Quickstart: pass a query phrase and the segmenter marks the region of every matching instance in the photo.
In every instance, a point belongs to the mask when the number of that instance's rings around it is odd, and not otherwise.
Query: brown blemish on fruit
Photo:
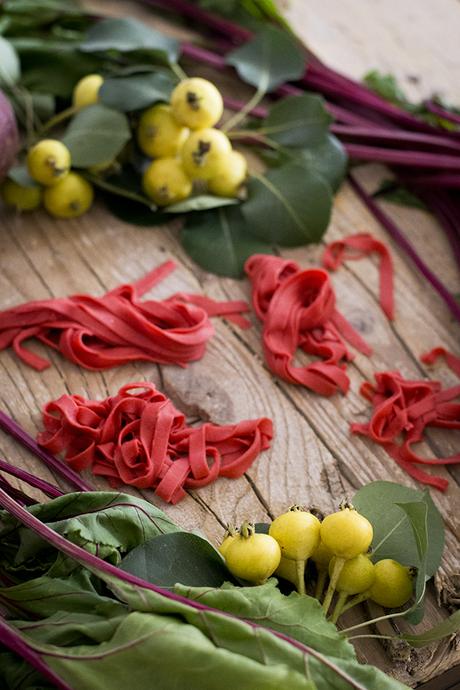
[[[186,94],[186,101],[191,110],[196,111],[200,110],[200,98],[195,92],[189,91]]]
[[[211,149],[211,143],[205,141],[199,140],[197,149],[192,152],[192,158],[194,163],[198,166],[203,166],[206,155]]]

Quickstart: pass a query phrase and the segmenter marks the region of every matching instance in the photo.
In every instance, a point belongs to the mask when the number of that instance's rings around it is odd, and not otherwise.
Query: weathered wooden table
[[[247,332],[215,318],[216,333],[204,358],[185,369],[141,363],[98,373],[88,372],[47,351],[53,366],[41,374],[27,368],[9,351],[0,354],[1,406],[33,435],[40,427],[40,406],[66,392],[97,398],[114,393],[124,382],[153,380],[188,416],[223,423],[264,415],[272,417],[277,434],[272,449],[261,456],[241,480],[223,480],[190,495],[176,507],[162,506],[174,520],[190,529],[198,527],[217,543],[228,521],[239,523],[244,518],[265,521],[295,502],[320,505],[325,511],[333,510],[344,495],[373,480],[384,479],[416,486],[380,448],[348,433],[350,420],[366,420],[367,406],[358,393],[360,384],[378,371],[397,368],[408,377],[434,376],[418,359],[421,353],[439,344],[458,352],[460,331],[441,302],[362,206],[346,183],[337,196],[327,242],[358,231],[369,231],[389,244],[395,261],[397,319],[390,324],[378,308],[378,271],[372,259],[349,264],[333,276],[340,309],[375,349],[370,359],[359,354],[349,368],[352,383],[349,395],[326,399],[274,378],[263,364],[259,322]],[[82,292],[99,294],[123,282],[136,280],[157,264],[172,256],[180,268],[151,293],[160,298],[179,290],[205,293],[216,298],[249,298],[249,283],[219,278],[202,271],[182,252],[177,227],[139,228],[122,223],[97,204],[92,211],[79,220],[57,221],[40,212],[22,217],[0,210],[0,304],[4,308],[29,300]],[[357,79],[372,68],[394,73],[414,98],[438,90],[448,99],[459,102],[458,79],[460,72],[460,6],[457,0],[411,0],[361,3],[357,0],[311,2],[293,0],[286,13],[302,37],[321,58]],[[417,651],[400,644],[384,647],[377,641],[368,641],[359,645],[360,659],[377,665],[412,686],[432,678],[460,662],[458,639],[449,639]],[[460,515],[459,470],[440,470],[450,483],[447,493],[431,492],[446,522],[447,540],[443,564],[429,594],[424,629],[447,615],[447,607],[458,601],[460,585],[458,540]],[[459,291],[459,276],[443,233],[427,213],[386,204],[386,210],[399,222],[429,264],[455,293]],[[99,11],[120,15],[131,14],[189,39],[189,31],[173,29],[133,2],[87,2]],[[43,466],[1,433],[0,454],[35,473],[59,483]],[[430,433],[424,451],[438,456],[452,454],[459,436],[438,430]],[[322,245],[282,252],[305,266],[318,265]],[[387,172],[379,166],[367,165],[357,173],[367,188],[374,189]],[[452,386],[456,379],[442,364],[436,368],[435,377]],[[230,73],[218,75],[223,88],[235,93],[236,83]],[[379,631],[394,633],[402,624],[382,626]],[[437,688],[454,686],[448,680],[435,682]],[[240,99],[251,92],[238,84]],[[352,622],[367,612],[349,613]],[[190,74],[207,72],[189,66]],[[156,502],[151,492],[144,492],[146,499]]]

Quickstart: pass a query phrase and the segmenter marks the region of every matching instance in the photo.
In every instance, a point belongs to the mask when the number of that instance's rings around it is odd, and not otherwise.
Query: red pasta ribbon
[[[214,481],[220,476],[231,478],[238,478],[249,468],[260,453],[270,447],[273,431],[271,419],[263,418],[222,426],[206,423],[199,427],[188,426],[184,416],[150,381],[124,385],[116,395],[101,401],[88,400],[78,395],[65,395],[45,405],[43,412],[44,431],[38,434],[37,442],[54,454],[65,452],[65,461],[76,471],[90,470],[95,475],[105,476],[112,485],[126,484],[142,489],[154,489],[156,494],[167,502],[176,503],[185,496],[185,489],[197,489]]]
[[[394,320],[394,295],[393,264],[391,256],[388,249],[385,244],[378,240],[368,233],[364,233],[349,236],[341,240],[335,241],[327,245],[322,258],[323,266],[329,270],[336,271],[345,261],[352,260],[358,260],[376,252],[380,257],[380,304],[382,309],[390,320]]]
[[[222,316],[242,327],[248,327],[249,323],[241,314],[250,309],[244,301],[217,302],[208,297],[178,293],[163,301],[151,300],[140,302],[139,298],[176,268],[174,262],[167,261],[133,284],[121,285],[100,297],[82,295],[31,302],[0,312],[0,350],[12,346],[17,356],[30,366],[40,371],[50,366],[49,362],[25,348],[22,342],[33,337],[54,349],[73,362],[87,369],[100,370],[136,360],[144,360],[160,363],[174,363],[182,366],[203,356],[207,342],[214,332],[209,316]]]
[[[459,378],[460,376],[460,357],[458,357],[444,348],[442,347],[437,347],[424,354],[420,357],[421,361],[427,364],[432,364],[440,357],[444,358],[447,365]]]
[[[444,458],[424,458],[416,454],[412,448],[414,444],[423,441],[424,430],[428,426],[456,429],[460,429],[460,403],[451,402],[460,396],[460,385],[443,390],[439,381],[417,381],[407,380],[397,371],[375,373],[376,384],[364,383],[360,391],[373,405],[372,417],[367,424],[351,424],[351,432],[367,436],[383,447],[388,453],[410,476],[424,484],[432,486],[444,492],[449,484],[446,479],[426,473],[417,465],[443,465],[460,463],[460,453]]]
[[[365,355],[371,354],[371,348],[336,309],[334,292],[328,273],[320,268],[302,270],[295,262],[268,255],[254,255],[246,261],[245,270],[252,283],[252,302],[257,315],[263,322],[263,343],[265,358],[270,369],[284,380],[305,386],[322,395],[329,396],[340,390],[345,394],[349,387],[349,379],[345,371],[345,363],[353,358],[345,345],[344,338]],[[294,359],[298,348],[322,359],[304,366],[294,366]]]

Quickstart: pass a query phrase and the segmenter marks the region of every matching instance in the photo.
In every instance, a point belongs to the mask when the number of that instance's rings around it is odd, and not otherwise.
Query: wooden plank
[[[460,55],[458,49],[458,37],[460,33],[460,13],[457,0],[441,0],[437,5],[428,0],[387,0],[381,3],[375,2],[363,3],[356,0],[326,0],[310,3],[299,0],[282,3],[286,15],[297,32],[316,54],[337,70],[358,80],[373,68],[395,75],[411,98],[428,97],[434,92],[453,102],[458,102],[457,76],[460,71]]]
[[[459,690],[460,686],[460,669],[454,668],[420,686],[420,690]]]
[[[165,507],[172,518],[188,528],[200,527],[215,542],[221,537],[225,522],[246,519],[266,520],[294,502],[319,504],[324,510],[332,510],[343,494],[351,494],[364,483],[381,478],[416,486],[379,448],[358,437],[349,438],[349,421],[367,418],[367,405],[357,394],[361,382],[380,370],[397,367],[410,378],[432,374],[417,359],[422,352],[440,343],[454,350],[458,344],[458,331],[438,297],[427,287],[394,245],[389,241],[395,259],[397,320],[390,325],[378,309],[378,272],[372,259],[350,264],[333,276],[340,308],[376,350],[371,359],[359,355],[349,369],[353,389],[346,398],[324,399],[275,379],[263,365],[259,325],[253,316],[254,328],[245,332],[215,319],[216,333],[203,359],[184,370],[139,363],[100,373],[82,371],[52,352],[52,368],[40,374],[25,367],[8,352],[0,353],[2,406],[34,435],[39,426],[39,408],[44,402],[68,391],[101,398],[128,381],[152,379],[191,417],[227,423],[244,418],[267,415],[275,421],[276,436],[272,451],[263,454],[246,475],[238,481],[223,480],[190,495],[176,507]],[[24,217],[3,215],[0,239],[0,298],[4,308],[27,300],[84,291],[99,294],[122,282],[134,280],[168,257],[178,258],[181,268],[150,294],[163,298],[175,291],[203,292],[217,298],[249,298],[248,283],[213,277],[196,267],[181,249],[176,229],[144,229],[122,224],[97,205],[92,212],[78,221],[53,221],[40,212]],[[455,0],[444,0],[444,15],[435,14],[427,1],[407,0],[404,9],[384,17],[385,32],[367,16],[365,41],[350,40],[356,32],[352,9],[357,9],[356,0],[347,0],[339,6],[329,0],[311,10],[297,0],[289,10],[299,31],[324,58],[335,59],[338,33],[342,32],[348,45],[338,66],[356,76],[358,65],[398,71],[417,57],[413,49],[401,46],[395,54],[386,48],[394,43],[398,18],[410,9],[416,19],[408,28],[409,33],[421,23],[431,31],[415,33],[422,52],[440,26],[454,26],[459,11]],[[357,644],[361,661],[377,664],[411,686],[436,675],[460,661],[455,639],[421,650],[410,650],[402,644],[386,648],[372,639]],[[440,230],[427,214],[385,205],[452,289],[458,284],[458,274]],[[460,492],[452,470],[447,494],[431,493],[446,521],[448,544],[436,584],[438,595],[448,604],[458,597],[458,531]],[[388,242],[384,232],[372,219],[346,185],[337,197],[328,241],[365,229]],[[136,2],[88,2],[95,10],[121,15],[129,12],[185,39],[194,35],[187,29],[171,27]],[[47,479],[53,477],[44,468],[1,433],[0,452]],[[453,435],[441,431],[430,435],[422,451],[439,455],[453,453]],[[282,252],[305,266],[318,264],[322,246]],[[424,629],[446,615],[446,609],[438,609],[434,587],[429,593]],[[357,173],[372,190],[386,173],[380,166],[367,166]],[[242,98],[251,91],[236,84],[230,74],[220,74],[219,85]],[[439,75],[439,47],[421,86],[434,86]],[[435,374],[447,385],[455,379],[440,365]],[[346,626],[362,620],[363,611],[353,611],[344,620]],[[377,630],[392,634],[399,629],[391,622]],[[198,67],[193,72],[212,75]],[[145,497],[158,503],[149,491]]]

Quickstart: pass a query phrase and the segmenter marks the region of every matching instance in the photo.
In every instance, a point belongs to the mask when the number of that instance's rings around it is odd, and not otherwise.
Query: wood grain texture
[[[395,261],[396,321],[390,325],[378,307],[378,268],[372,259],[349,263],[333,276],[339,308],[375,349],[371,359],[359,354],[349,368],[352,387],[347,397],[321,398],[299,387],[276,380],[265,367],[262,356],[260,323],[252,316],[254,327],[246,332],[215,318],[216,333],[203,359],[186,368],[137,363],[99,373],[81,370],[55,353],[46,351],[53,365],[40,374],[23,365],[10,351],[0,353],[1,406],[33,435],[40,426],[40,407],[66,391],[101,399],[129,381],[152,380],[191,418],[226,423],[264,415],[273,418],[276,434],[272,450],[263,454],[240,480],[223,480],[187,496],[177,507],[164,506],[149,491],[142,494],[159,505],[181,525],[202,530],[217,543],[228,521],[239,523],[244,517],[265,521],[295,502],[319,505],[325,512],[333,509],[342,498],[371,480],[384,479],[416,486],[380,448],[362,438],[349,436],[349,422],[367,420],[368,405],[358,394],[360,384],[382,369],[400,369],[407,377],[435,376],[448,386],[456,379],[441,363],[433,370],[420,363],[419,356],[438,344],[458,352],[459,330],[445,307],[345,184],[336,199],[326,242],[360,231],[369,231],[389,244]],[[0,209],[0,302],[2,309],[25,301],[82,292],[100,294],[123,282],[135,280],[166,258],[177,259],[180,268],[148,295],[161,298],[178,291],[201,292],[219,299],[250,298],[248,282],[219,278],[200,270],[182,251],[177,227],[146,229],[123,224],[98,204],[80,220],[56,221],[39,212],[20,217]],[[362,3],[355,0],[312,2],[292,1],[286,11],[303,38],[324,60],[357,78],[373,67],[402,76],[422,74],[419,84],[409,83],[413,96],[425,95],[438,86],[448,96],[456,96],[459,56],[454,36],[460,21],[460,4],[455,0],[443,0],[438,7],[428,0],[415,0]],[[403,644],[384,646],[374,640],[357,642],[360,659],[381,667],[411,686],[436,676],[460,661],[457,638],[416,651]],[[453,470],[438,470],[451,480],[447,493],[430,492],[446,522],[447,545],[435,587],[430,588],[423,630],[447,615],[447,606],[458,602],[460,584],[458,543],[460,506],[460,490]],[[427,213],[385,204],[385,209],[396,219],[432,267],[453,291],[458,291],[459,276],[442,231]],[[187,40],[194,35],[188,29],[171,27],[135,2],[87,1],[93,10],[118,15],[132,14]],[[0,433],[0,455],[54,482],[60,481],[5,435]],[[454,453],[455,435],[438,430],[429,434],[421,452],[438,456]],[[319,264],[323,245],[282,252],[305,267]],[[366,165],[356,173],[368,189],[375,189],[388,172],[379,165]],[[237,84],[230,72],[218,76],[222,88],[243,98],[251,91]],[[343,625],[352,625],[378,609],[349,612]],[[386,623],[377,629],[385,634],[398,632],[400,623]],[[195,66],[189,72],[212,75]],[[103,480],[92,482],[103,489]],[[44,355],[44,347],[32,346]]]

